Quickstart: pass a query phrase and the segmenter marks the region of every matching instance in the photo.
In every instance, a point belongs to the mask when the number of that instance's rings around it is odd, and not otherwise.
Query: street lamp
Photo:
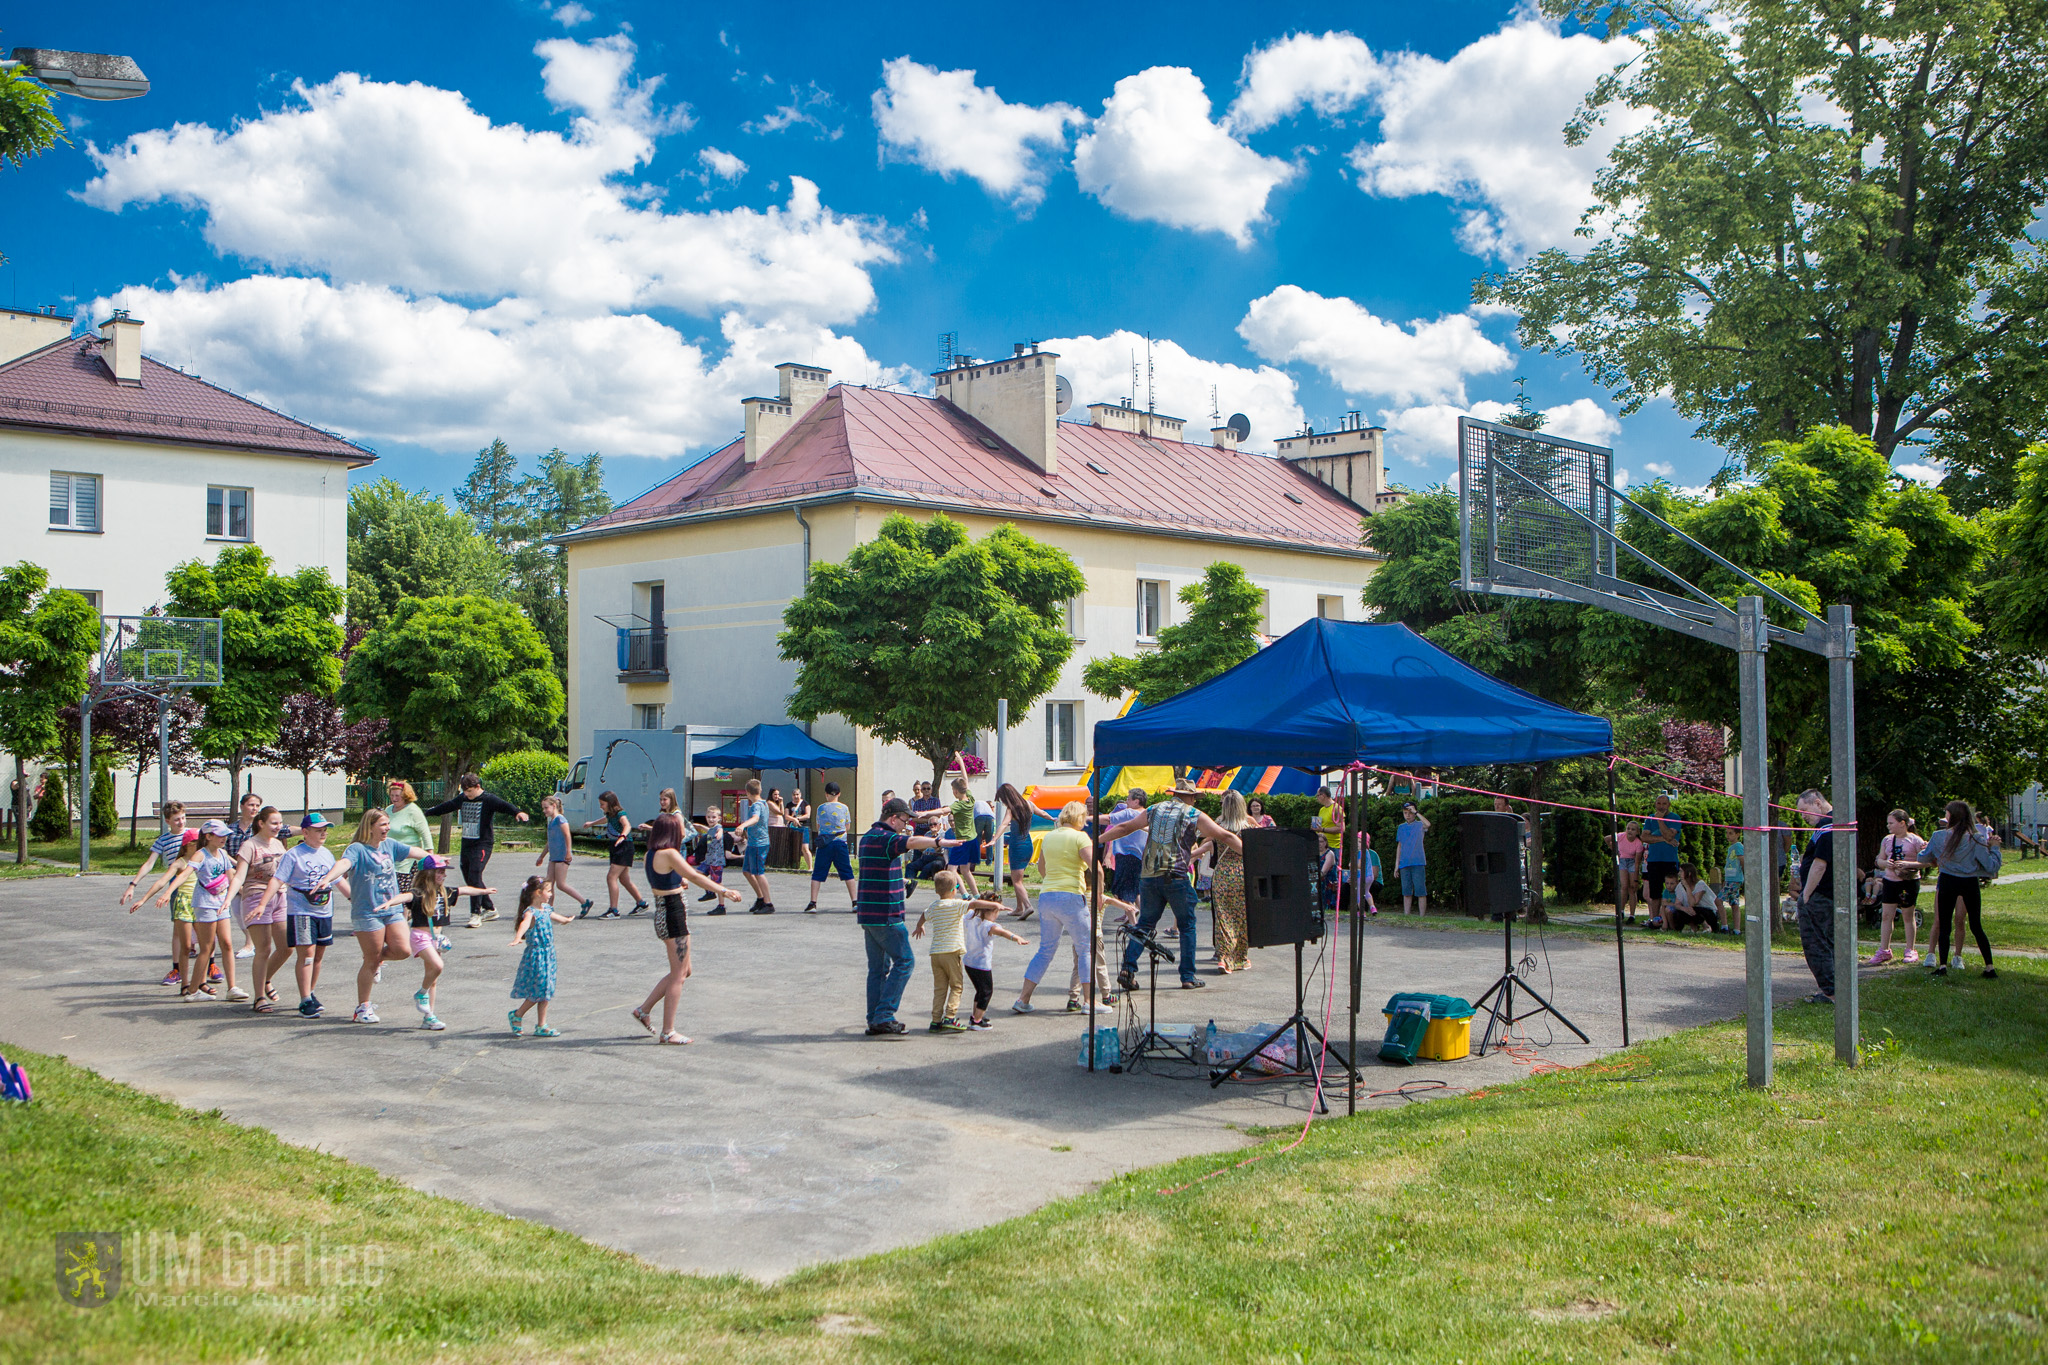
[[[78,52],[24,47],[13,49],[9,61],[0,65],[20,68],[45,86],[80,98],[105,101],[135,98],[149,93],[149,81],[133,58],[124,55]]]

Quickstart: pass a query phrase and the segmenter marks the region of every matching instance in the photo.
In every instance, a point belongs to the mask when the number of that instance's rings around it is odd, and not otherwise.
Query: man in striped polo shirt
[[[908,803],[893,797],[884,803],[878,821],[858,840],[855,915],[865,934],[868,966],[867,987],[867,1036],[902,1035],[907,1028],[894,1017],[915,962],[904,914],[905,893],[900,860],[906,851],[955,845],[959,840],[909,834],[914,819]]]

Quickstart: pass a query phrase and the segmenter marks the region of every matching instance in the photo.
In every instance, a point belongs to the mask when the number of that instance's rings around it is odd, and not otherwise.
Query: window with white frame
[[[50,478],[50,503],[49,526],[55,529],[96,532],[101,530],[100,499],[100,477],[92,474],[52,471]]]
[[[635,728],[646,730],[659,730],[663,728],[664,703],[634,705]]]
[[[1046,763],[1049,768],[1081,766],[1079,754],[1079,702],[1051,702],[1046,705]]]
[[[207,495],[206,534],[209,538],[248,540],[252,538],[251,519],[252,489],[210,486]]]
[[[1344,600],[1342,596],[1332,595],[1319,595],[1317,600],[1318,606],[1317,616],[1322,619],[1340,621],[1346,619],[1344,611]]]
[[[1068,599],[1064,605],[1064,623],[1066,631],[1071,638],[1078,640],[1085,638],[1084,612],[1083,596],[1077,595]]]
[[[88,604],[96,613],[102,611],[102,593],[97,590],[71,589],[86,600]]]
[[[1166,624],[1166,605],[1170,598],[1167,584],[1161,581],[1140,579],[1137,585],[1137,636],[1143,640],[1154,640]]]

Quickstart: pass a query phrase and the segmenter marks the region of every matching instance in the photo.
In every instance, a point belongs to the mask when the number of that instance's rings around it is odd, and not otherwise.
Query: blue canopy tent
[[[797,726],[762,724],[717,748],[701,752],[695,757],[693,766],[749,769],[755,771],[777,770],[793,772],[806,769],[851,768],[856,766],[855,755],[821,745]]]
[[[1094,726],[1092,758],[1098,769],[1115,765],[1190,765],[1216,768],[1279,764],[1314,772],[1342,771],[1354,763],[1403,768],[1535,762],[1608,753],[1612,747],[1612,725],[1532,695],[1469,666],[1402,626],[1312,619],[1219,676],[1164,702]],[[1345,1060],[1355,1082],[1356,1023],[1361,965],[1359,897],[1354,897],[1351,950],[1352,1055]],[[1362,874],[1362,852],[1354,858],[1354,878]]]

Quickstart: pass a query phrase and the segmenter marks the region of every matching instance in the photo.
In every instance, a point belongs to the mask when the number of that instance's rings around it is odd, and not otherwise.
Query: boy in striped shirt
[[[118,904],[124,910],[141,881],[161,859],[166,866],[180,855],[186,824],[185,806],[182,802],[173,800],[163,805],[164,828],[152,843],[144,861],[121,895]],[[160,984],[175,984],[182,980],[182,964],[178,956],[180,946],[177,931],[174,924],[171,968]]]

